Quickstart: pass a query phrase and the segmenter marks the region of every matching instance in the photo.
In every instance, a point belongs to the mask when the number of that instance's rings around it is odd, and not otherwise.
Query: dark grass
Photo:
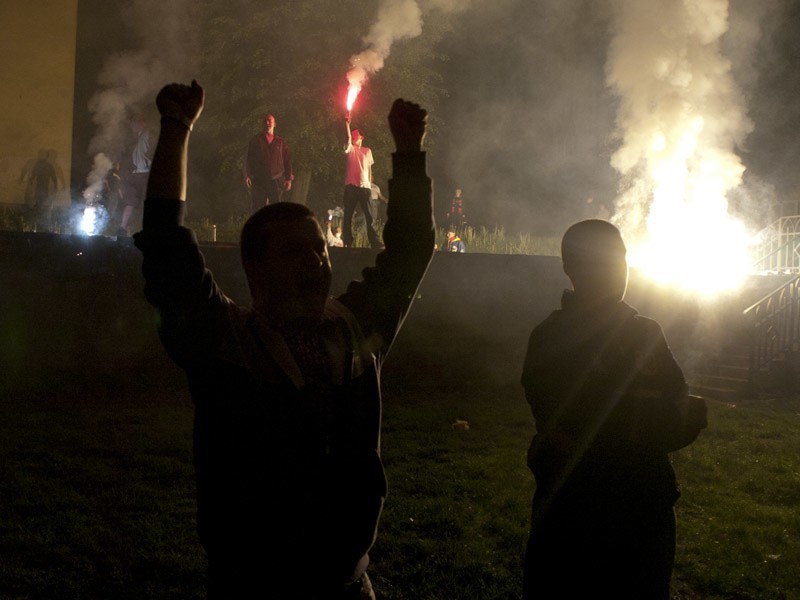
[[[0,598],[202,598],[205,581],[203,556],[194,531],[194,486],[191,462],[191,405],[180,372],[166,365],[72,371],[68,373],[41,375],[4,387],[0,403]],[[443,391],[438,385],[400,380],[387,365],[383,449],[390,489],[370,572],[380,598],[388,600],[466,598],[493,600],[518,598],[533,481],[524,463],[533,423],[518,386],[474,386],[469,390]],[[800,599],[800,404],[765,400],[737,405],[710,404],[710,427],[695,444],[673,456],[684,494],[677,506],[679,538],[673,597],[688,599]],[[470,422],[468,431],[453,429],[456,418]]]

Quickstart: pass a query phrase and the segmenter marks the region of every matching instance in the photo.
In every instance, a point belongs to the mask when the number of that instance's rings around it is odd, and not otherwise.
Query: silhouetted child
[[[668,600],[675,549],[674,504],[680,495],[668,454],[691,443],[706,424],[705,402],[689,394],[683,373],[672,356],[658,322],[643,316],[623,301],[628,279],[625,245],[617,228],[604,220],[586,220],[569,227],[562,240],[563,267],[574,287],[564,292],[561,309],[555,311],[531,333],[521,381],[536,422],[536,434],[529,449],[528,463],[536,479],[530,536],[525,557],[523,598],[589,598],[609,596],[617,599]]]
[[[238,306],[221,291],[206,266],[193,232],[181,226],[186,194],[186,167],[190,129],[203,108],[204,90],[194,81],[191,86],[171,84],[158,93],[157,104],[162,116],[160,135],[151,170],[142,230],[134,239],[142,253],[146,297],[158,310],[159,333],[169,355],[185,370],[195,407],[194,440],[199,536],[209,559],[209,598],[312,600],[366,600],[375,598],[366,570],[386,492],[386,481],[379,451],[381,408],[379,369],[405,317],[434,250],[431,180],[425,175],[425,154],[421,149],[426,112],[410,102],[395,100],[388,121],[398,149],[392,156],[391,203],[385,231],[385,249],[376,258],[376,267],[364,270],[364,280],[350,283],[345,294],[330,298],[331,265],[323,229],[309,208],[297,203],[275,203],[261,208],[246,221],[241,236],[242,262],[252,296],[251,306]]]

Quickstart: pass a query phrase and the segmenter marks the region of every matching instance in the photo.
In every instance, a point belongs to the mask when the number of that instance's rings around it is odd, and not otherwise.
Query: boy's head
[[[562,239],[561,251],[564,271],[571,280],[576,293],[601,301],[620,301],[624,297],[628,280],[628,267],[626,259],[626,249],[619,230],[608,221],[593,219],[579,222],[571,226],[565,233]]]
[[[279,323],[296,323],[317,321],[321,318],[331,285],[331,266],[324,234],[313,213],[303,205],[288,202],[265,206],[252,215],[243,227],[240,240],[241,258],[255,308],[269,319]]]

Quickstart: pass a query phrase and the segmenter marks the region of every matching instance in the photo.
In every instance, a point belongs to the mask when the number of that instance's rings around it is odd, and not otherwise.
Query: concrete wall
[[[130,239],[42,234],[0,232],[0,369],[7,383],[41,373],[85,368],[112,373],[133,364],[165,364],[167,360],[157,338],[153,312],[142,296],[141,257]],[[465,389],[481,381],[515,384],[518,379],[530,330],[554,308],[568,282],[561,271],[559,258],[547,257],[437,253],[419,291],[419,295],[387,361],[385,376],[402,385],[433,381]],[[630,302],[661,321],[674,348],[680,352],[695,331],[698,311],[689,302],[672,294],[645,293],[633,283]],[[226,244],[205,244],[202,249],[222,289],[237,302],[247,303],[250,297],[239,261],[238,246]],[[374,250],[334,249],[331,254],[334,267],[333,293],[338,293],[367,266],[374,262]]]
[[[55,199],[58,204],[68,204],[72,147],[73,91],[75,68],[75,48],[78,0],[6,0],[0,4],[0,79],[0,91],[0,204],[22,206],[25,201],[25,174],[35,160],[44,152],[60,174],[60,190]]]

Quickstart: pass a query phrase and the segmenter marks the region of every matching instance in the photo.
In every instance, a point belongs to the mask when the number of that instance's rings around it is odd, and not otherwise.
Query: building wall
[[[0,5],[0,79],[0,146],[0,206],[23,206],[26,196],[26,175],[37,158],[44,155],[53,163],[60,179],[56,202],[63,205],[69,203],[70,167],[72,156],[73,95],[78,0],[4,0]]]

